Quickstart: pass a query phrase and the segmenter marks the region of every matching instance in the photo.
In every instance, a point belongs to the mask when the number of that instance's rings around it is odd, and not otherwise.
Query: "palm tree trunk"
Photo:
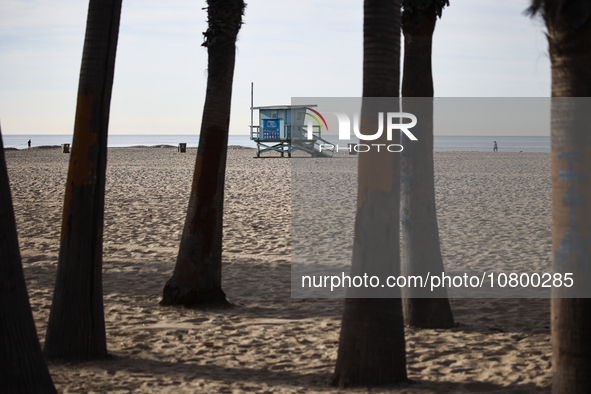
[[[422,13],[423,17],[419,19],[405,9],[402,17],[405,46],[403,80],[402,84],[403,108],[405,112],[413,113],[420,121],[414,129],[418,140],[414,141],[403,140],[404,148],[402,155],[402,175],[401,206],[402,228],[401,263],[403,275],[419,275],[424,278],[429,273],[444,272],[438,231],[435,200],[433,152],[433,83],[431,61],[432,39],[437,17],[434,2],[430,7]],[[403,304],[405,323],[410,326],[425,328],[447,328],[455,326],[446,290],[443,286],[432,293],[424,288],[403,288]]]
[[[3,393],[56,393],[52,380],[42,355],[29,302],[27,291],[22,268],[13,208],[1,134],[0,132],[0,306],[0,387]]]
[[[346,298],[339,343],[338,357],[331,384],[341,387],[354,386],[375,386],[406,381],[405,341],[401,300],[397,297],[375,299],[363,298]],[[387,272],[391,275],[398,275],[400,271],[399,248],[400,168],[399,155],[382,151],[359,154],[358,173],[358,197],[352,267],[352,274],[375,271]],[[400,25],[400,1],[365,0],[364,5],[364,44],[363,97],[399,97]],[[361,131],[365,134],[373,134],[364,130],[376,129],[368,119],[375,119],[375,107],[370,101],[363,99]],[[371,141],[377,143],[388,143],[384,140]]]
[[[235,56],[237,34],[241,26],[245,5],[242,0],[208,0],[208,28],[204,45],[208,48],[208,73],[206,97],[202,120],[200,137],[188,210],[174,273],[164,287],[162,305],[181,305],[188,306],[209,305],[226,306],[230,305],[221,287],[223,205],[227,147]]]
[[[121,9],[121,0],[90,0],[80,76],[72,150],[65,193],[58,267],[52,306],[48,324],[44,352],[47,358],[63,360],[87,360],[107,357],[107,352],[102,293],[102,250],[108,123]]]
[[[552,150],[553,250],[555,258],[555,273],[574,272],[575,283],[588,288],[589,268],[591,261],[591,214],[588,207],[591,201],[591,138],[589,131],[591,98],[591,17],[581,27],[576,29],[546,17],[552,72],[552,125],[551,138]],[[591,392],[591,317],[591,300],[584,295],[579,298],[553,298],[552,302],[553,390],[555,394],[574,394]],[[559,291],[554,291],[553,297],[565,296]]]
[[[551,321],[553,356],[553,377],[552,390],[554,394],[575,394],[591,392],[591,323],[589,289],[591,258],[591,217],[589,209],[591,198],[591,136],[588,129],[591,122],[591,17],[588,3],[577,1],[533,0],[528,12],[532,15],[541,14],[546,23],[552,74],[551,145],[553,240],[554,270],[556,274],[572,273],[574,284],[570,289],[562,287],[552,289]]]

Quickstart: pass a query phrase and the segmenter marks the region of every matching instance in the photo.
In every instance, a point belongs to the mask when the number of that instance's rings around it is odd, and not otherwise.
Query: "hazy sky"
[[[248,134],[250,118],[250,83],[254,82],[254,106],[289,104],[292,97],[355,97],[361,94],[363,0],[285,0],[281,1],[253,0],[248,3],[238,40],[230,134]],[[207,51],[201,44],[206,25],[205,1],[173,0],[123,0],[109,132],[113,134],[198,134],[205,93],[207,70]],[[88,2],[80,0],[0,0],[0,120],[3,134],[72,134],[77,89]],[[436,97],[548,97],[550,93],[550,67],[542,23],[522,15],[529,2],[524,0],[452,0],[437,24],[434,37],[433,60],[435,92]]]

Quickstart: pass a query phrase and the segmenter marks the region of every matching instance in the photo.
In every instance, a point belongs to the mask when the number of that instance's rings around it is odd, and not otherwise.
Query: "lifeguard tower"
[[[261,157],[262,153],[274,151],[281,153],[281,157],[291,157],[292,151],[299,150],[309,153],[314,157],[333,157],[334,147],[329,141],[322,139],[322,126],[306,123],[306,117],[312,116],[306,112],[317,105],[293,106],[277,106],[255,107],[251,105],[251,115],[250,138],[257,143],[257,158]],[[253,124],[253,110],[259,110],[259,126]],[[310,128],[312,135],[310,139],[308,135]]]

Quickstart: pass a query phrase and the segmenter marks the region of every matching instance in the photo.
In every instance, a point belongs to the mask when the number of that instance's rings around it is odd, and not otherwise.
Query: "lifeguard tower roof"
[[[293,150],[301,150],[309,153],[314,157],[332,157],[334,146],[321,138],[322,126],[318,125],[304,127],[306,117],[308,108],[318,107],[312,103],[310,105],[283,105],[251,107],[251,120],[250,131],[251,139],[257,143],[257,157],[266,152],[275,151],[281,153],[282,158],[286,152],[290,158]],[[253,124],[253,110],[259,110],[259,126]],[[311,135],[308,134],[311,127]]]
[[[297,105],[293,106],[287,105],[277,105],[275,106],[271,106],[253,107],[250,109],[258,110],[262,110],[271,109],[269,110],[276,109],[289,110],[299,108],[304,108],[317,107],[317,105]]]

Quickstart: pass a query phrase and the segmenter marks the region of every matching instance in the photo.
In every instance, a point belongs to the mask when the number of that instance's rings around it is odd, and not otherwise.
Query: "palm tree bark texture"
[[[339,387],[358,386],[376,386],[407,381],[404,330],[401,301],[399,297],[379,298],[350,298],[348,294],[345,304],[336,365],[331,384]],[[399,155],[381,151],[360,154],[358,160],[358,196],[352,264],[352,274],[375,269],[389,275],[398,275],[400,271],[399,248],[400,168]],[[363,96],[361,130],[365,135],[374,134],[377,127],[375,118],[377,106],[372,105],[372,100],[367,98],[395,98],[399,96],[400,26],[400,1],[366,0],[364,6]],[[385,143],[389,142],[384,138],[372,142]]]
[[[121,10],[121,0],[90,0],[78,92],[72,151],[70,159],[64,202],[58,266],[52,305],[48,323],[44,353],[47,358],[68,361],[78,361],[105,358],[107,354],[102,292],[102,248],[108,128],[110,104]]]
[[[223,205],[227,147],[234,67],[237,35],[241,27],[245,4],[242,0],[208,0],[208,25],[203,46],[208,48],[208,72],[206,96],[203,114],[199,144],[189,202],[188,210],[184,226],[178,255],[173,275],[165,284],[161,305],[183,305],[187,307],[206,306],[216,306],[225,307],[231,305],[221,287]]]
[[[31,310],[22,267],[13,208],[2,140],[0,132],[0,387],[2,392],[13,393],[56,393],[53,383],[42,354]]]
[[[402,84],[403,110],[414,114],[419,121],[414,131],[418,141],[403,140],[404,148],[402,155],[401,204],[402,243],[401,248],[401,273],[406,276],[415,275],[426,277],[428,272],[443,272],[444,268],[441,253],[436,212],[434,180],[433,147],[433,98],[434,92],[431,59],[433,37],[437,16],[441,16],[442,8],[449,3],[445,0],[405,0],[403,4],[402,25],[405,43],[404,64]],[[428,289],[412,288],[403,288],[403,305],[405,325],[423,328],[449,328],[455,325],[445,287],[441,287],[432,293]]]
[[[535,0],[528,10],[532,15],[541,14],[547,27],[552,80],[551,136],[552,199],[554,269],[556,273],[574,272],[575,289],[573,293],[553,290],[551,317],[553,356],[553,374],[552,391],[556,394],[575,394],[591,392],[591,306],[591,298],[577,297],[577,293],[583,288],[589,288],[589,272],[591,265],[591,212],[589,208],[591,201],[591,114],[591,10],[591,1],[555,0]]]

